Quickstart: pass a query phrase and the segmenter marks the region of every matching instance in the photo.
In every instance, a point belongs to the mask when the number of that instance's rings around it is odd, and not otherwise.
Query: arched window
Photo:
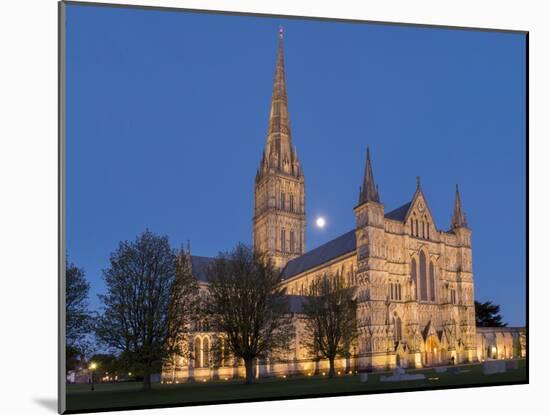
[[[429,239],[430,239],[430,224],[431,223],[427,222],[427,228],[426,226],[427,234],[426,238]]]
[[[393,321],[394,327],[394,340],[396,341],[400,341],[402,338],[402,330],[401,319],[398,317],[394,317]]]
[[[295,195],[291,194],[289,196],[289,204],[290,204],[289,208],[291,212],[294,212],[294,196]]]
[[[281,232],[281,251],[285,251],[285,247],[286,233],[284,229],[282,229]]]
[[[201,366],[201,359],[202,355],[201,344],[201,340],[198,336],[195,340],[194,345],[194,364],[195,368],[200,368]]]
[[[430,282],[430,299],[431,301],[435,301],[436,282],[435,275],[435,271],[433,262],[430,262],[429,272]]]
[[[230,351],[228,343],[226,339],[222,337],[220,340],[221,358],[221,366],[229,366],[230,364],[229,357],[230,359]]]
[[[285,193],[283,192],[281,192],[280,201],[281,210],[284,210],[285,208]]]
[[[414,286],[416,290],[412,296],[414,300],[415,299],[417,298],[418,287],[417,274],[417,264],[415,259],[413,258],[411,262],[411,278],[414,283]]]
[[[425,223],[426,222],[422,221],[422,233],[421,235],[423,239],[425,236]]]
[[[415,236],[417,236],[418,238],[419,232],[418,220],[416,218],[415,223]]]
[[[209,341],[208,337],[203,339],[202,362],[202,367],[209,367],[210,361],[210,348]]]
[[[426,257],[423,251],[420,251],[419,260],[419,269],[420,275],[419,281],[420,301],[428,301],[427,278],[427,270]]]
[[[413,220],[411,217],[410,221],[410,225],[411,231],[410,229],[411,236],[414,235]]]
[[[294,231],[290,231],[290,252],[294,253],[295,249],[295,238]]]

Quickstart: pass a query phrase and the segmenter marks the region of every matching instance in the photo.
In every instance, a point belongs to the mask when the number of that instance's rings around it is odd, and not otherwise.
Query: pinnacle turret
[[[370,151],[368,147],[367,149],[366,164],[365,169],[363,183],[362,187],[360,189],[359,204],[361,204],[373,201],[374,202],[380,203],[380,200],[378,191],[378,187],[375,183],[372,169],[372,165],[370,157]]]
[[[459,191],[458,184],[456,185],[455,198],[453,215],[451,221],[451,229],[459,228],[462,227],[466,228],[468,227],[466,219],[466,216],[463,211],[460,193]]]

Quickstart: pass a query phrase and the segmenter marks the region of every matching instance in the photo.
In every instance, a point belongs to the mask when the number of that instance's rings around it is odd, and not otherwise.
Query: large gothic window
[[[415,259],[413,258],[411,262],[411,278],[414,283],[414,286],[416,290],[418,290],[417,271],[417,263]],[[417,297],[416,291],[413,296],[413,299],[416,299]]]
[[[427,275],[427,270],[426,257],[423,251],[420,251],[419,260],[419,270],[420,276],[419,280],[420,296],[420,301],[427,301],[428,299]]]
[[[203,342],[203,354],[202,352],[203,367],[209,367],[210,357],[210,350],[209,339],[204,337]]]
[[[201,357],[202,353],[201,346],[201,340],[198,336],[195,340],[194,345],[194,364],[195,368],[200,368],[201,366]]]
[[[430,286],[430,299],[431,301],[435,301],[436,282],[435,275],[435,271],[433,262],[430,262],[429,270]]]

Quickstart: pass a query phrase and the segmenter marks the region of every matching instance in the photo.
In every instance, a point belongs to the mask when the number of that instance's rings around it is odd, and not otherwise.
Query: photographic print
[[[527,32],[429,26],[62,2],[60,6],[61,151],[62,215],[60,411],[65,413],[364,394],[527,383],[527,66]]]

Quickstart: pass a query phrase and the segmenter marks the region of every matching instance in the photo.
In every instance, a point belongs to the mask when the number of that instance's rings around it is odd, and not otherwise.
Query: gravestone
[[[484,375],[488,375],[498,373],[505,373],[506,371],[506,361],[502,360],[488,360],[483,363],[483,373]]]

